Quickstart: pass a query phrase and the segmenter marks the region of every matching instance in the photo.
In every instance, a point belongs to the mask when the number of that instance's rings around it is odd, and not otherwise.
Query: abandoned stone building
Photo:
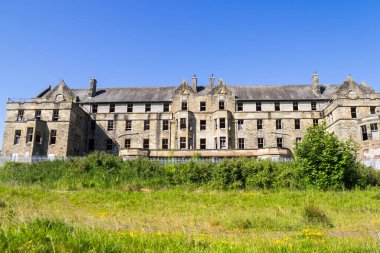
[[[337,136],[344,139],[351,137],[361,146],[361,157],[380,157],[380,141],[378,129],[379,119],[379,94],[364,82],[358,84],[350,76],[341,84],[319,84],[318,74],[314,73],[309,85],[274,85],[270,86],[225,84],[221,79],[216,82],[212,74],[208,85],[198,85],[197,77],[193,76],[191,84],[185,81],[175,87],[142,87],[98,88],[96,79],[91,79],[88,89],[72,89],[62,81],[53,88],[49,87],[34,98],[27,100],[16,100],[8,99],[3,148],[3,155],[11,157],[54,157],[81,156],[94,151],[105,151],[124,157],[144,156],[161,158],[170,157],[190,157],[196,154],[205,157],[291,157],[295,145],[301,141],[308,127],[325,121],[329,130],[335,132]]]

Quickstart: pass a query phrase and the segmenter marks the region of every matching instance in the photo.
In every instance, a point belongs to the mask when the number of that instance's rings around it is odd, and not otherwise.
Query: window
[[[144,131],[146,131],[150,129],[150,121],[148,120],[144,120]]]
[[[206,120],[200,120],[200,130],[206,130]]]
[[[143,139],[143,149],[149,149],[149,139]]]
[[[95,147],[95,144],[94,139],[89,139],[89,142],[88,147],[89,151],[94,151]]]
[[[281,138],[277,138],[277,146],[278,148],[282,148],[283,146],[283,139]]]
[[[362,140],[364,141],[368,140],[368,137],[366,125],[362,125],[364,126],[361,126]]]
[[[264,148],[264,138],[258,138],[258,149],[260,149]]]
[[[96,127],[96,121],[95,120],[91,120],[90,123],[90,129],[91,131],[95,131]]]
[[[127,106],[127,112],[133,112],[133,103],[128,103]]]
[[[226,147],[226,137],[220,137],[220,147],[221,149],[225,149]]]
[[[206,150],[206,139],[205,138],[201,138],[200,141],[200,149],[204,150],[205,148]]]
[[[56,140],[57,132],[56,130],[51,130],[50,133],[50,143],[51,145],[56,144]]]
[[[371,106],[370,109],[370,114],[376,114],[376,107],[375,106]]]
[[[52,121],[58,121],[59,117],[59,110],[53,110],[53,114]]]
[[[312,111],[316,111],[317,107],[316,108],[316,103],[317,102],[313,101],[311,103],[311,109]]]
[[[148,103],[146,104],[145,105],[145,112],[150,112],[151,110],[151,105],[152,104]]]
[[[238,102],[237,105],[237,111],[243,111],[243,102]]]
[[[238,130],[243,130],[244,128],[244,120],[242,119],[238,119],[238,123],[237,121],[238,126]]]
[[[200,111],[206,111],[206,102],[200,102]]]
[[[281,130],[282,128],[282,123],[280,119],[277,119],[276,122],[276,130]]]
[[[15,130],[14,143],[14,145],[16,145],[20,143],[21,135],[21,130]]]
[[[130,120],[126,120],[126,126],[125,130],[127,131],[131,131],[132,129],[132,121]]]
[[[313,119],[313,126],[317,126],[318,124],[318,119]]]
[[[351,117],[353,118],[357,118],[356,109],[356,107],[351,107]]]
[[[262,110],[261,106],[261,102],[256,102],[256,111],[261,111]]]
[[[371,123],[370,125],[371,135],[373,140],[378,140],[380,136],[379,135],[378,131],[378,127],[377,123]]]
[[[17,122],[18,121],[23,121],[24,119],[24,110],[18,110]]]
[[[186,149],[186,137],[180,137],[180,149]]]
[[[92,106],[92,110],[91,108],[92,113],[96,114],[98,111],[98,105],[97,104],[93,104]]]
[[[41,110],[35,110],[35,119],[37,120],[41,120]]]
[[[108,120],[107,129],[109,131],[115,130],[114,129],[114,121],[112,120]]]
[[[163,108],[163,112],[169,112],[170,107],[169,103],[164,103]]]
[[[163,129],[162,130],[164,131],[169,130],[169,120],[163,120]]]
[[[31,127],[27,128],[26,143],[29,143],[33,141],[33,128],[29,128]]]
[[[162,149],[167,150],[168,148],[168,139],[162,139]]]
[[[182,101],[181,104],[181,110],[183,110],[187,111],[188,106],[187,101]]]
[[[238,148],[240,149],[244,149],[244,138],[238,138]]]
[[[275,111],[280,111],[280,102],[275,102]]]
[[[301,143],[302,139],[301,137],[296,137],[296,145],[299,145]]]
[[[114,113],[115,111],[115,104],[113,103],[109,105],[109,111],[110,113]]]
[[[300,129],[300,119],[295,119],[295,129]]]
[[[218,128],[217,119],[214,119],[215,130],[216,129]]]
[[[125,139],[125,143],[124,147],[127,149],[130,149],[131,147],[131,139]]]
[[[180,129],[186,129],[186,118],[180,118]]]
[[[263,120],[262,119],[258,119],[257,122],[257,128],[258,130],[263,129]]]
[[[225,129],[226,127],[226,119],[224,118],[220,118],[219,121],[220,121],[219,124],[220,129]]]
[[[298,102],[293,102],[293,111],[298,111]]]
[[[113,149],[113,143],[112,139],[107,139],[106,142],[106,150],[108,151],[112,151]]]
[[[219,103],[219,110],[224,110],[225,108],[225,101],[224,100],[220,100]]]
[[[378,131],[378,127],[377,123],[372,123],[371,122],[370,127],[371,132],[377,132]]]

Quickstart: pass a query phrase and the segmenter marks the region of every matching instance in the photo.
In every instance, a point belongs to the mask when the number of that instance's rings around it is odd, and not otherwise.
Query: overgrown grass
[[[238,159],[225,160],[219,163],[201,162],[191,161],[187,163],[173,164],[165,164],[140,159],[123,162],[121,158],[102,153],[95,153],[82,160],[74,160],[64,161],[58,160],[32,164],[20,163],[8,163],[0,171],[0,181],[9,183],[13,182],[25,185],[40,185],[47,188],[71,190],[92,188],[101,189],[111,188],[137,190],[146,187],[155,189],[172,187],[177,186],[189,188],[203,188],[223,190],[240,189],[250,190],[263,189],[304,189],[309,187],[300,175],[298,165],[294,162],[275,162],[266,160]],[[359,178],[355,187],[364,188],[368,186],[380,185],[380,172],[364,166],[358,166]]]

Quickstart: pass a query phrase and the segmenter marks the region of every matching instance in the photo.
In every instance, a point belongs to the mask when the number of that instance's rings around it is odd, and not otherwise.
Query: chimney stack
[[[319,76],[316,71],[313,73],[312,80],[312,87],[313,91],[319,95],[321,94],[319,83]]]
[[[196,91],[197,91],[197,78],[195,74],[194,74],[192,78],[192,82],[193,90]]]
[[[96,86],[97,82],[95,78],[90,78],[90,86],[88,95],[89,97],[93,97],[96,96]]]
[[[211,74],[210,79],[210,87],[213,88],[214,86],[215,78],[213,74]]]

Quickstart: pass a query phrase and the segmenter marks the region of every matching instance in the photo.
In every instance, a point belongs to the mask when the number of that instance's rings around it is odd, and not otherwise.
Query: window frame
[[[221,136],[219,139],[220,149],[226,149],[227,147],[227,138],[225,136]]]
[[[299,106],[298,101],[293,101],[293,111],[298,111],[299,110]]]
[[[114,147],[113,148],[114,145],[113,140],[109,138],[109,139],[106,140],[106,150],[108,151],[112,151]]]
[[[282,130],[282,120],[280,119],[276,119],[276,130]]]
[[[107,123],[107,131],[113,131],[114,129],[114,120],[108,120]]]
[[[244,130],[244,119],[238,119],[237,122],[237,127],[238,131]]]
[[[256,111],[262,111],[262,103],[260,102],[256,102]]]
[[[149,150],[150,148],[150,143],[149,139],[143,139],[143,149],[145,150]]]
[[[27,128],[26,137],[26,143],[32,143],[33,141],[34,133],[34,129],[33,127],[29,127]]]
[[[357,107],[353,106],[349,107],[351,108],[351,117],[352,119],[356,119],[357,117]]]
[[[51,131],[50,129],[49,144],[50,145],[55,145],[57,141],[57,131],[56,129],[52,129]]]
[[[162,130],[164,131],[168,131],[169,129],[169,120],[163,120],[162,123]]]
[[[98,113],[98,104],[92,104],[91,107],[91,113],[96,114]]]
[[[311,101],[311,109],[312,111],[316,111],[317,109],[317,102],[315,101]]]
[[[376,114],[376,106],[370,106],[370,114],[372,115]]]
[[[59,109],[55,109],[53,110],[52,121],[55,122],[59,121]]]
[[[295,130],[300,130],[301,128],[301,120],[300,119],[296,119],[294,120],[295,126]]]
[[[238,138],[238,149],[240,150],[244,150],[245,149],[245,145],[244,138]]]
[[[225,100],[219,100],[219,107],[218,105],[219,110],[225,110]]]
[[[258,138],[257,139],[258,149],[263,149],[264,147],[264,138],[260,137]]]
[[[204,131],[207,130],[207,120],[200,120],[200,131]]]
[[[132,120],[127,120],[125,121],[126,123],[125,131],[132,131]]]
[[[279,148],[283,148],[283,138],[279,137],[277,138],[275,139],[277,139],[276,142],[276,147]]]
[[[124,148],[126,149],[130,149],[131,147],[131,139],[130,138],[126,138],[124,142]]]
[[[187,119],[185,118],[180,118],[179,127],[180,130],[184,130],[187,129]]]
[[[127,112],[129,113],[133,112],[133,103],[127,103]]]
[[[24,119],[25,110],[21,109],[19,111],[18,109],[17,120],[15,120],[21,122],[25,120]]]
[[[222,129],[226,129],[227,125],[226,122],[226,118],[219,118],[219,128]]]
[[[243,102],[239,101],[238,103],[237,101],[237,111],[243,111],[244,109]]]
[[[180,137],[180,141],[179,139],[180,143],[180,149],[186,149],[186,139],[188,138],[184,137]]]
[[[145,112],[151,112],[151,103],[145,103]]]
[[[200,111],[203,112],[207,110],[207,103],[205,101],[201,101],[200,104]]]
[[[170,103],[166,102],[163,104],[163,112],[169,112],[170,110]]]
[[[263,128],[263,119],[257,119],[257,130],[262,130]]]
[[[20,144],[21,140],[21,138],[22,130],[18,129],[15,130],[14,139],[14,145],[16,145]]]
[[[150,120],[144,120],[144,126],[143,127],[144,131],[146,131],[150,130]]]
[[[207,142],[206,138],[200,138],[200,149],[202,150],[206,150],[207,148]],[[204,144],[203,142],[204,140]]]
[[[116,104],[115,103],[111,103],[109,106],[109,113],[114,113],[116,108]]]
[[[366,125],[362,125],[361,127],[360,125],[361,131],[362,141],[367,141],[368,139],[368,134],[367,127]]]
[[[166,150],[170,149],[169,148],[169,140],[167,138],[163,138],[161,142],[161,149]]]
[[[36,109],[35,112],[35,120],[41,120],[42,116],[42,111],[40,109]]]
[[[182,101],[181,102],[181,110],[183,111],[187,111],[188,109],[188,102],[184,100]]]
[[[281,109],[280,102],[274,102],[275,111],[281,111]]]

